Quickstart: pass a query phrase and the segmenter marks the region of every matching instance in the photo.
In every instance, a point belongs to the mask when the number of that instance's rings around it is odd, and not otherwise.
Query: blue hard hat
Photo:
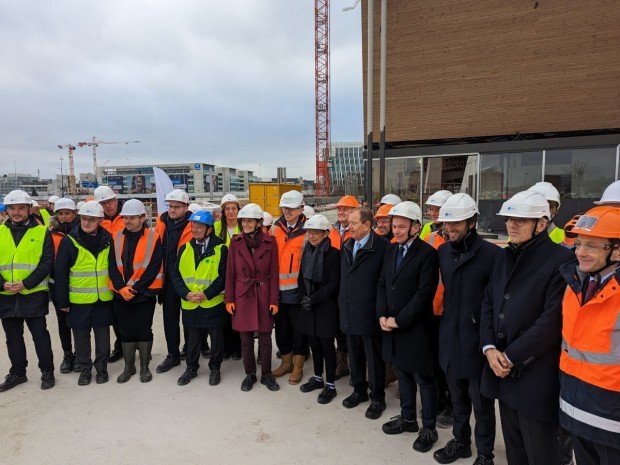
[[[0,201],[0,213],[4,212],[8,209],[7,208],[2,201],[1,203]]]
[[[190,216],[189,221],[196,222],[204,224],[208,226],[213,226],[215,221],[213,215],[209,211],[205,210],[199,210],[194,213]]]

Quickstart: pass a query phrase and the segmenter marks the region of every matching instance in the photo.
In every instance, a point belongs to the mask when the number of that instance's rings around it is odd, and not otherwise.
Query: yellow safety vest
[[[196,267],[194,250],[190,242],[186,243],[179,262],[179,271],[186,285],[191,292],[204,292],[219,275],[219,268],[221,257],[221,249],[224,244],[219,244],[214,247],[213,254],[202,259]],[[224,302],[224,295],[221,293],[210,299],[204,300],[200,304],[181,299],[181,307],[185,310],[192,310],[198,307],[207,308],[211,308]]]
[[[45,209],[41,209],[40,213],[42,218],[44,222],[44,226],[49,227],[50,221],[50,216],[51,216],[47,209],[43,208]]]
[[[431,227],[433,223],[432,221],[424,224],[421,231],[419,236],[422,240],[426,241],[427,236],[428,236],[432,233]]]
[[[22,281],[32,274],[38,265],[43,253],[44,243],[46,230],[46,226],[38,225],[28,229],[17,247],[10,230],[6,225],[0,225],[0,261],[0,273],[7,282],[13,282]],[[27,295],[35,292],[48,290],[48,275],[41,282],[31,289],[23,289],[19,294]],[[12,295],[14,294],[3,290],[0,294],[5,295]]]
[[[217,221],[214,225],[214,233],[219,239],[222,229],[222,223],[221,221]],[[223,241],[225,246],[229,246],[230,245],[231,237],[227,229],[225,235],[225,236]],[[233,236],[237,235],[241,233],[241,231],[238,225],[235,225]]]
[[[109,287],[109,274],[108,270],[109,254],[109,245],[95,257],[92,253],[78,243],[72,236],[68,236],[78,250],[78,256],[74,265],[71,267],[69,277],[69,301],[73,304],[90,304],[99,301],[111,301],[113,297],[113,292]]]
[[[554,227],[549,233],[549,237],[553,242],[557,244],[561,244],[564,240],[565,236],[565,232],[562,228],[556,227]]]

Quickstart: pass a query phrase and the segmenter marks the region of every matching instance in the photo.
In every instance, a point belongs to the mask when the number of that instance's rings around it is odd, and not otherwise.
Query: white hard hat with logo
[[[442,222],[456,222],[468,219],[479,213],[476,203],[472,197],[465,193],[457,193],[448,198],[440,209],[438,220]]]
[[[64,209],[75,211],[77,208],[75,203],[72,199],[66,198],[61,198],[54,202],[54,212]]]
[[[59,196],[53,195],[48,198],[48,203],[53,204],[57,202],[60,198]]]
[[[135,216],[146,215],[146,209],[144,204],[140,200],[136,199],[130,199],[125,202],[119,215],[122,216]]]
[[[111,199],[116,198],[116,195],[112,189],[109,186],[103,185],[96,188],[94,192],[95,201],[99,202],[106,201]]]
[[[441,207],[446,201],[448,199],[454,194],[447,190],[440,190],[430,195],[425,203],[426,205],[437,206]]]
[[[310,218],[314,216],[315,214],[315,210],[310,206],[309,205],[305,205],[303,209],[303,213],[306,218]]]
[[[290,190],[292,191],[285,192],[281,197],[279,205],[280,208],[298,208],[304,206],[304,200],[303,195],[299,192],[295,190]]]
[[[497,215],[501,216],[523,218],[533,218],[538,219],[543,217],[550,218],[550,210],[548,202],[541,193],[533,191],[523,191],[517,193],[505,202],[503,204],[500,211]]]
[[[263,214],[263,224],[266,226],[271,226],[273,222],[273,216],[268,212],[264,211]]]
[[[394,194],[389,193],[383,196],[380,201],[381,204],[396,205],[400,203],[401,203],[401,201],[400,197]]]
[[[102,218],[104,217],[104,212],[103,208],[98,201],[94,200],[90,201],[84,203],[80,208],[78,212],[80,216],[88,216]]]
[[[620,204],[620,180],[618,180],[609,185],[604,191],[600,200],[592,202],[595,204],[600,205],[613,205]]]
[[[221,199],[220,206],[222,208],[224,208],[225,204],[230,203],[234,203],[238,205],[239,207],[240,203],[237,197],[233,194],[228,194],[224,195]]]
[[[22,190],[13,190],[6,195],[3,202],[5,206],[11,205],[24,204],[32,206],[32,199],[28,193]]]
[[[320,214],[316,214],[309,219],[304,223],[303,229],[321,230],[328,231],[331,226],[329,221],[324,215]]]
[[[561,204],[560,195],[559,191],[554,187],[552,183],[541,181],[543,182],[538,182],[528,189],[530,191],[534,191],[540,193],[547,201],[551,201],[555,202],[559,205]]]
[[[246,205],[239,211],[238,215],[238,219],[252,219],[263,220],[263,212],[262,208],[258,205],[254,203],[251,203]]]
[[[396,216],[407,218],[416,221],[421,222],[422,218],[422,213],[421,209],[417,203],[410,201],[404,201],[392,207],[389,212],[388,215],[393,217]]]
[[[177,201],[182,203],[189,204],[189,197],[188,193],[181,189],[175,189],[168,193],[165,197],[165,201],[169,202],[170,201]]]

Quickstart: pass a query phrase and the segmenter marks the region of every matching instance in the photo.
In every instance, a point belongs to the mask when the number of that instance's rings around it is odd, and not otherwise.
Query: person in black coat
[[[302,310],[299,317],[298,324],[302,333],[308,336],[314,364],[314,376],[310,377],[306,383],[300,386],[301,392],[310,392],[322,388],[317,400],[321,404],[329,403],[337,394],[335,386],[336,359],[335,339],[338,329],[338,306],[337,301],[340,282],[340,251],[332,246],[329,236],[330,232],[330,223],[324,215],[318,214],[307,220],[304,226],[308,240],[303,249],[298,285]],[[323,380],[323,366],[325,364],[326,380]]]
[[[344,242],[341,252],[341,278],[338,302],[341,330],[346,333],[352,382],[354,391],[351,395],[343,400],[343,407],[352,408],[369,399],[369,387],[371,403],[366,412],[366,418],[378,419],[385,409],[385,363],[381,356],[382,338],[376,311],[377,297],[377,284],[381,271],[384,256],[390,242],[372,231],[373,216],[371,209],[360,207],[350,212],[349,225],[351,237]],[[365,379],[368,370],[368,380]]]
[[[448,199],[441,208],[439,215],[448,236],[448,242],[439,247],[438,252],[442,281],[445,286],[443,308],[439,329],[439,364],[446,375],[453,406],[453,437],[444,448],[436,450],[433,457],[440,463],[450,463],[459,458],[472,456],[470,418],[473,406],[475,421],[474,435],[478,458],[476,464],[489,465],[493,464],[496,422],[494,401],[480,393],[480,384],[486,359],[480,350],[480,313],[486,287],[492,275],[493,268],[501,252],[501,248],[481,238],[477,233],[478,208],[475,202],[468,194],[458,193]]]
[[[499,214],[506,217],[506,226],[510,241],[495,264],[492,277],[486,290],[481,312],[481,345],[488,362],[484,369],[480,392],[487,397],[499,399],[500,415],[507,456],[509,465],[555,464],[560,462],[557,433],[559,414],[559,361],[561,337],[561,302],[566,286],[559,271],[560,266],[571,259],[573,253],[551,241],[546,230],[549,217],[549,205],[542,195],[530,191],[517,193],[503,204]]]
[[[383,334],[383,359],[394,368],[399,382],[401,414],[383,425],[383,431],[387,434],[398,434],[406,431],[417,432],[419,428],[416,418],[416,391],[419,383],[422,408],[422,427],[413,446],[418,452],[427,452],[437,440],[436,421],[438,394],[434,374],[433,333],[433,299],[437,288],[439,272],[436,249],[419,238],[422,214],[420,207],[414,202],[406,201],[398,204],[391,209],[389,214],[392,218],[392,230],[396,243],[390,245],[384,259],[381,275],[377,288],[377,315]]]

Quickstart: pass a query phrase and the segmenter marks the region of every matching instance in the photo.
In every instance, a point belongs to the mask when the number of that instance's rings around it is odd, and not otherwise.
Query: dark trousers
[[[310,336],[309,341],[310,347],[312,351],[312,355],[314,367],[314,372],[315,376],[322,377],[323,371],[323,366],[325,366],[326,382],[333,384],[335,380],[336,360],[336,353],[334,341],[334,338],[321,338],[314,336]]]
[[[73,353],[72,339],[71,330],[67,324],[67,313],[60,310],[54,305],[57,318],[58,332],[61,345],[63,352],[68,353]]]
[[[239,333],[232,328],[232,317],[226,312],[226,321],[223,327],[224,341],[224,353],[229,356],[233,354],[237,354],[241,353],[241,341]]]
[[[2,325],[6,336],[7,350],[11,365],[10,372],[20,376],[26,374],[26,369],[28,364],[24,336],[24,321],[27,325],[32,337],[39,362],[38,367],[42,372],[53,371],[54,367],[53,360],[53,356],[50,336],[46,326],[46,319],[44,315],[43,317],[19,318],[2,318]]]
[[[616,465],[620,464],[620,449],[615,448],[591,441],[575,435],[571,435],[571,438],[574,450],[577,465]]]
[[[199,361],[201,353],[202,345],[206,333],[211,339],[211,354],[208,366],[210,370],[219,370],[223,359],[224,349],[224,331],[222,326],[210,328],[187,328],[188,332],[186,355],[186,360],[187,368],[197,372],[199,365]]]
[[[474,433],[476,449],[479,455],[483,455],[488,459],[492,459],[496,432],[496,421],[494,401],[480,394],[480,379],[470,379],[454,378],[448,375],[447,380],[449,386],[453,409],[453,435],[461,444],[471,445],[471,433],[470,418],[473,406],[475,421]]]
[[[240,332],[242,351],[242,356],[244,368],[246,374],[256,374],[256,357],[254,351],[254,332]],[[259,349],[261,357],[261,375],[265,375],[271,373],[272,342],[271,331],[267,332],[258,332]]]
[[[347,342],[352,384],[355,392],[366,395],[369,388],[371,400],[385,401],[385,373],[386,367],[381,355],[382,343],[382,335],[347,335]],[[366,372],[368,372],[368,380],[366,380]]]
[[[557,432],[558,427],[557,423],[538,420],[523,414],[499,400],[499,405],[501,422],[505,445],[508,465],[544,465],[555,464],[560,462]]]
[[[274,317],[275,323],[275,337],[277,346],[283,356],[292,352],[295,355],[307,355],[309,351],[308,337],[300,332],[297,327],[297,321],[301,307],[297,304],[280,304],[279,311]]]
[[[181,311],[180,298],[176,293],[171,282],[166,281],[163,293],[161,297],[162,301],[164,331],[167,347],[168,354],[176,358],[180,358],[180,342],[181,338],[180,331],[180,319]],[[185,340],[187,342],[187,335],[185,334]]]
[[[573,450],[571,440],[571,433],[566,430],[560,426],[558,429],[558,435],[560,455],[560,465],[568,465],[572,462],[573,456]]]
[[[420,390],[420,396],[422,407],[422,423],[424,427],[431,429],[435,429],[437,412],[437,401],[438,397],[436,381],[432,375],[425,375],[418,373],[407,372],[400,370],[395,370],[399,383],[401,415],[406,419],[412,420],[416,418],[416,399],[417,387],[419,384]]]
[[[136,303],[114,298],[114,310],[115,320],[119,323],[120,339],[122,343],[137,342],[144,342],[153,341],[153,337],[152,326],[156,302],[156,298],[152,297],[147,300]]]
[[[341,352],[348,353],[347,340],[346,334],[341,331],[339,327],[337,330],[336,341],[336,343],[337,351]]]
[[[80,329],[73,328],[73,333],[76,350],[76,361],[81,369],[85,369],[90,370],[94,366],[97,371],[107,370],[107,366],[110,350],[110,326],[104,326],[91,328],[94,336],[95,348],[95,359],[93,364],[91,346],[91,329]]]
[[[441,320],[441,316],[433,315],[432,326],[434,369],[434,375],[438,390],[438,411],[441,412],[447,407],[451,407],[452,406],[447,378],[439,363],[439,327]]]

